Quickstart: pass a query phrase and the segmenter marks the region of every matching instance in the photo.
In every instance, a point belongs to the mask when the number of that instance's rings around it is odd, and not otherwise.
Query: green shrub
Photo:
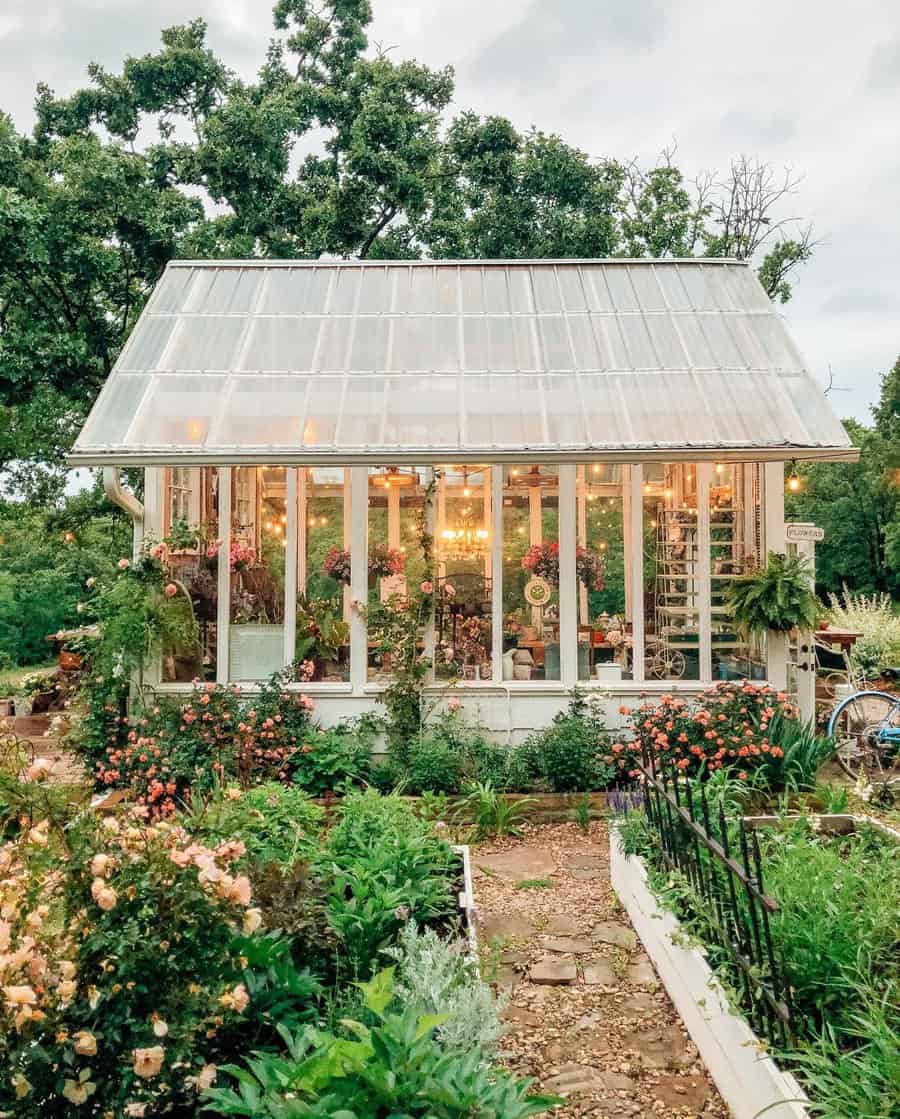
[[[221,1115],[284,1119],[289,1115],[316,1117],[364,1116],[368,1119],[392,1119],[401,1115],[409,1119],[525,1119],[563,1101],[552,1098],[529,1095],[530,1082],[486,1066],[481,1048],[470,1045],[463,1049],[446,1049],[435,1036],[443,1016],[427,1015],[411,1004],[396,1004],[391,968],[361,986],[366,1016],[373,1024],[347,1020],[340,1034],[308,1029],[288,1039],[288,1055],[283,1058],[256,1052],[247,1067],[228,1066],[224,1070],[239,1079],[237,1088],[213,1088],[206,1094],[209,1108]]]
[[[557,715],[550,727],[529,737],[524,745],[531,769],[555,792],[588,791],[605,788],[614,775],[613,767],[604,761],[608,748],[604,724],[596,708],[576,692],[566,711]]]
[[[396,795],[382,796],[373,790],[348,794],[341,806],[339,820],[332,829],[321,857],[332,867],[333,881],[328,902],[328,918],[352,970],[358,975],[369,975],[376,965],[378,954],[392,943],[408,919],[419,923],[450,918],[456,908],[453,877],[456,857],[448,844],[436,836],[433,825],[416,817],[409,806]]]
[[[324,810],[313,802],[303,789],[274,782],[252,787],[243,791],[236,787],[218,790],[204,802],[196,798],[197,805],[186,822],[189,830],[211,843],[237,838],[244,842],[249,860],[259,864],[274,862],[287,868],[301,859],[309,859],[318,848],[318,835],[324,824]]]
[[[437,793],[454,793],[459,791],[464,778],[465,756],[455,744],[440,736],[430,736],[410,746],[409,760],[404,772],[406,792],[417,794],[427,791]]]

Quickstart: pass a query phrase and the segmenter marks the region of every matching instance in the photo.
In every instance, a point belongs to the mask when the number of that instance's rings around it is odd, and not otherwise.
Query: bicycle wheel
[[[872,783],[889,783],[900,779],[900,739],[885,741],[882,733],[887,730],[894,730],[900,737],[900,697],[876,691],[864,691],[851,696],[838,705],[832,714],[828,726],[828,736],[835,744],[835,757],[841,767],[851,778],[857,779],[861,774]]]

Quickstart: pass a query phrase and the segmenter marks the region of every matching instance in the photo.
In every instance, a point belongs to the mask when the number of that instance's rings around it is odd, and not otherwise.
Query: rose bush
[[[198,843],[182,828],[170,823],[149,824],[140,806],[123,818],[83,816],[65,830],[44,819],[0,849],[0,1107],[5,1115],[67,1116],[89,1101],[91,1114],[150,1115],[190,1102],[214,1080],[218,1033],[233,1029],[249,1006],[237,936],[256,926],[249,879],[233,868],[244,847],[236,840],[209,847]]]
[[[639,776],[637,765],[644,752],[659,768],[671,766],[687,776],[729,768],[743,781],[755,772],[777,785],[785,752],[781,739],[799,724],[799,712],[786,695],[769,687],[748,683],[728,682],[707,690],[698,701],[691,702],[673,695],[663,695],[658,703],[646,702],[635,709],[622,706],[619,713],[630,717],[633,737],[614,742],[604,760],[615,767],[623,779],[633,779]]]

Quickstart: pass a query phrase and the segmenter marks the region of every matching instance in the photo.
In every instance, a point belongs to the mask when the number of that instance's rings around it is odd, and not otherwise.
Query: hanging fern
[[[770,552],[765,566],[735,581],[729,591],[729,604],[736,627],[747,636],[771,630],[785,632],[795,628],[813,628],[821,611],[814,592],[811,569],[805,557],[791,556]]]

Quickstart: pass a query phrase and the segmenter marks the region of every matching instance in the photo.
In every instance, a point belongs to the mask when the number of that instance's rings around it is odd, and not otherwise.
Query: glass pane
[[[463,313],[474,314],[481,314],[485,311],[484,286],[480,267],[462,267],[460,273]]]
[[[316,317],[256,318],[253,323],[247,345],[240,362],[240,368],[244,370],[309,372],[312,368],[320,327],[324,320]]]
[[[592,324],[592,318],[586,315],[572,315],[567,318],[574,351],[575,368],[579,370],[592,371],[599,370],[607,367],[594,335]]]
[[[122,444],[132,422],[137,414],[146,390],[152,379],[146,375],[119,374],[110,379],[98,399],[85,426],[79,436],[77,443],[79,447],[99,446],[106,444]]]
[[[694,464],[648,464],[644,465],[643,506],[645,646],[645,675],[647,680],[697,680],[700,676],[699,646],[700,602],[698,579],[699,558],[696,483],[696,469]]]
[[[692,368],[717,368],[717,363],[707,340],[701,329],[701,319],[691,315],[679,315],[677,321],[678,327],[689,357],[689,363]]]
[[[770,368],[778,372],[800,372],[803,367],[802,362],[794,349],[782,324],[774,315],[754,315],[748,319],[748,324],[768,356]]]
[[[385,428],[382,445],[401,447],[457,447],[461,441],[459,421],[457,377],[453,376],[432,375],[408,376],[388,378]]]
[[[504,466],[503,491],[503,680],[559,680],[561,674],[559,623],[559,489],[557,468],[550,466]]]
[[[586,311],[588,306],[581,280],[581,269],[576,266],[557,266],[557,276],[561,291],[564,310],[569,313]]]
[[[488,466],[448,466],[441,469],[438,481],[436,509],[436,532],[437,583],[435,605],[435,630],[436,640],[435,671],[438,678],[449,678],[459,672],[464,681],[492,679],[492,619],[491,524],[490,501],[491,472]]]
[[[135,422],[131,437],[135,445],[166,446],[195,446],[205,443],[211,423],[222,407],[222,392],[227,379],[223,376],[202,375],[174,376],[161,374],[156,375]]]
[[[508,314],[511,308],[509,279],[506,268],[500,267],[490,267],[484,269],[484,308],[487,313],[496,314]],[[512,310],[525,309],[525,307],[519,308],[513,305]]]
[[[355,377],[347,379],[344,389],[344,396],[339,428],[335,437],[338,444],[356,447],[383,445],[383,419],[385,407],[386,381],[380,377]]]
[[[231,577],[229,652],[229,678],[233,680],[264,680],[285,666],[284,645],[285,553],[286,549],[286,468],[277,466],[232,468],[231,541],[230,563]]]
[[[347,315],[352,314],[355,310],[357,294],[360,282],[361,268],[345,267],[337,270],[329,308],[330,313]]]
[[[554,267],[549,266],[536,266],[533,270],[532,275],[535,304],[535,308],[538,313],[556,312],[561,311],[562,305]]]
[[[631,366],[636,369],[658,369],[660,364],[652,345],[648,331],[642,316],[638,315],[622,315],[618,321],[625,339]]]
[[[371,317],[358,317],[355,322],[354,331],[349,367],[351,371],[383,371],[386,367],[390,321],[387,317]]]
[[[578,680],[592,679],[612,687],[620,680],[633,678],[633,654],[632,637],[634,609],[631,580],[630,537],[626,529],[626,496],[629,468],[611,464],[595,463],[578,467],[577,496],[577,558]]]
[[[305,267],[267,267],[267,281],[258,310],[262,313],[289,314],[321,313],[324,309],[332,272],[330,268]]]
[[[414,627],[416,652],[407,646],[405,653],[414,657],[424,651],[426,628],[430,620],[430,598],[424,598],[421,587],[426,572],[421,536],[427,492],[432,472],[430,468],[385,466],[370,469],[368,499],[368,680],[373,681],[389,681],[397,668],[396,657],[404,654],[403,641],[399,635],[409,623]]]
[[[340,378],[317,375],[308,380],[308,402],[303,431],[303,444],[307,446],[334,446],[336,433],[342,403],[342,392],[343,382]]]
[[[710,555],[712,680],[752,679],[763,680],[766,675],[765,639],[756,637],[749,644],[739,635],[732,622],[728,602],[728,590],[737,578],[758,566],[761,558],[761,481],[759,464],[736,464],[716,463],[714,469],[710,492]]]
[[[338,682],[349,680],[350,565],[349,542],[345,535],[345,500],[349,503],[349,494],[345,494],[345,475],[343,467],[302,468],[298,469],[298,505],[297,518],[298,540],[298,588],[295,656],[295,675],[301,681],[309,680]]]
[[[619,312],[630,312],[637,311],[639,307],[634,291],[631,284],[628,270],[625,266],[611,265],[605,268],[605,276],[615,309]]]
[[[672,368],[677,369],[686,367],[686,354],[673,324],[671,316],[666,313],[645,315],[645,322],[650,333],[654,348],[661,365],[665,368]]]
[[[382,314],[391,310],[393,282],[393,275],[384,268],[366,265],[362,270],[361,286],[358,310],[360,314]]]
[[[583,409],[577,389],[575,375],[555,375],[544,378],[544,392],[547,408],[548,437],[550,442],[566,446],[583,446],[588,442]]]
[[[119,369],[139,372],[158,369],[166,345],[179,320],[173,317],[160,317],[150,316],[143,319],[135,330],[118,363]]]
[[[168,267],[162,280],[157,286],[150,302],[148,310],[154,314],[179,312],[185,304],[186,291],[192,280],[199,274],[199,270],[188,267],[176,267]]]
[[[746,368],[746,363],[732,336],[726,316],[715,314],[705,315],[703,321],[703,328],[720,368]]]
[[[230,398],[212,430],[208,442],[209,447],[270,447],[274,446],[295,447],[302,441],[307,394],[307,378],[281,376],[260,378],[252,376],[231,379]]]
[[[549,372],[569,370],[573,368],[572,350],[569,341],[565,320],[560,315],[550,317],[543,317],[538,320],[543,358],[542,367]]]
[[[615,309],[606,282],[606,273],[613,270],[613,265],[608,269],[604,266],[596,265],[582,267],[582,276],[589,309],[593,311],[604,313],[612,313]]]
[[[653,270],[650,265],[634,265],[629,268],[629,275],[641,309],[645,311],[655,311],[664,310],[666,305],[661,291]]]
[[[345,370],[351,324],[351,320],[347,318],[324,319],[315,366],[317,370],[329,372],[338,372]]]
[[[692,305],[684,286],[681,281],[680,267],[675,265],[657,264],[655,268],[656,276],[669,308],[674,311],[691,311]]]
[[[213,316],[198,316],[181,319],[165,360],[165,369],[195,371],[232,371],[238,358],[237,349],[246,325],[244,318],[229,318]]]
[[[198,632],[198,641],[195,647],[168,647],[162,650],[161,679],[167,682],[189,682],[195,679],[215,680],[217,656],[218,550],[218,471],[216,467],[167,467],[163,473],[163,507],[165,539],[167,544],[166,563],[171,578],[181,594],[189,597]]]

